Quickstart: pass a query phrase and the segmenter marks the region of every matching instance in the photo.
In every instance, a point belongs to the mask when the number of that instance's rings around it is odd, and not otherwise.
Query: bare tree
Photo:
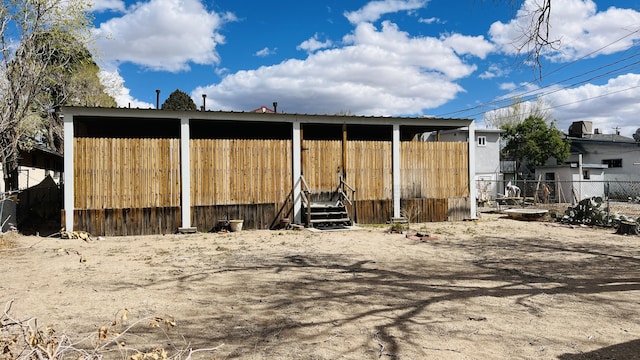
[[[551,35],[551,0],[537,0],[530,9],[529,20],[529,25],[522,28],[522,36],[516,41],[518,52],[525,57],[525,62],[532,64],[541,72],[542,68],[540,58],[547,48],[557,49],[559,45],[559,40],[552,40]],[[511,0],[512,7],[516,5],[515,0]]]
[[[43,33],[47,33],[54,38],[59,35],[73,33],[77,39],[87,39],[90,22],[86,11],[89,7],[88,1],[82,0],[71,1],[63,0],[3,0],[3,5],[0,9],[0,51],[2,55],[0,62],[0,153],[6,190],[18,189],[17,175],[19,148],[28,148],[30,144],[23,140],[33,138],[28,135],[39,127],[36,123],[43,120],[34,108],[34,99],[42,89],[48,65],[55,57],[60,66],[65,66],[65,59],[61,59],[58,49],[53,46],[47,46],[40,40]]]
[[[538,7],[532,14],[530,26],[529,30],[524,32],[525,42],[520,51],[526,50],[527,56],[527,60],[532,61],[541,72],[540,57],[544,50],[544,49],[549,47],[553,48],[559,45],[558,40],[550,40],[550,32],[551,28],[550,24],[551,6],[551,0],[541,0]]]
[[[551,124],[553,120],[548,110],[549,106],[540,98],[537,98],[535,102],[530,101],[526,102],[517,97],[512,100],[511,106],[501,108],[487,112],[484,116],[484,121],[487,127],[490,128],[502,129],[506,126],[514,126],[522,122],[529,117],[541,118],[547,125]]]

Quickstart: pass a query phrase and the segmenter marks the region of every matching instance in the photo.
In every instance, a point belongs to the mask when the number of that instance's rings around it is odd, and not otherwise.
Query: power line
[[[639,61],[629,64],[588,79],[558,88],[554,88],[554,90],[548,93],[540,92],[544,89],[554,87],[560,83],[575,79],[607,68],[623,62],[638,56],[637,51],[634,54],[616,61],[582,73],[554,83],[518,94],[517,91],[535,84],[531,82],[524,83],[504,95],[495,98],[490,101],[467,108],[436,115],[439,117],[450,117],[453,115],[467,112],[492,106],[494,109],[479,112],[473,115],[479,115],[502,108],[505,108],[512,105],[499,105],[507,101],[513,101],[513,97],[517,96],[521,97],[532,96],[544,96],[565,89],[586,83],[593,80],[607,76],[631,67],[640,63]],[[545,76],[547,77],[575,64],[579,61],[583,60],[639,32],[640,30],[635,30],[619,38],[614,41],[552,71]]]
[[[620,93],[638,88],[640,88],[640,85],[629,87],[618,90],[605,93],[595,96],[578,100],[568,103],[550,106],[541,109],[539,109],[543,111],[572,105],[596,99],[601,98],[615,94]],[[482,115],[490,111],[483,111],[471,115],[471,117]],[[504,107],[491,110],[492,111],[507,108],[506,106]]]

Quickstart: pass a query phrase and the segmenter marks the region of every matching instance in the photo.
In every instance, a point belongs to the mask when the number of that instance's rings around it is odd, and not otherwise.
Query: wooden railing
[[[339,179],[339,184],[336,190],[336,194],[339,196],[339,200],[344,200],[350,205],[353,210],[353,221],[356,222],[357,216],[356,212],[357,212],[355,204],[356,200],[356,190],[351,186],[345,182],[343,177],[341,175]]]
[[[306,208],[305,226],[310,227],[311,225],[311,206],[310,189],[303,175],[300,175],[301,192],[301,196],[303,204]]]

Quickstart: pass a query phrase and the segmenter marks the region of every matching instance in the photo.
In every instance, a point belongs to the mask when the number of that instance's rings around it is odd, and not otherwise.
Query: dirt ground
[[[170,356],[186,358],[190,348],[195,359],[637,359],[640,353],[640,237],[615,235],[612,229],[593,228],[545,222],[523,222],[495,214],[484,214],[474,222],[413,224],[411,228],[431,236],[420,241],[387,232],[389,226],[367,227],[349,231],[242,231],[233,233],[100,238],[91,241],[15,236],[14,249],[0,249],[0,306],[12,301],[9,312],[13,319],[36,318],[41,329],[50,324],[54,337],[69,336],[75,349],[99,349],[104,358],[123,358],[164,348]]]

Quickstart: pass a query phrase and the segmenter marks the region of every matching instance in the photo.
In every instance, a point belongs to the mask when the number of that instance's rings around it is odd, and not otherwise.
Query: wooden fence
[[[464,142],[402,142],[401,147],[401,177],[402,181],[401,192],[401,198],[405,199],[416,198],[448,198],[469,196],[468,151],[468,144]]]
[[[75,138],[74,155],[74,203],[77,228],[97,234],[118,235],[169,232],[180,226],[180,139]],[[212,229],[219,220],[234,217],[244,218],[246,228],[267,228],[282,214],[290,215],[290,201],[292,174],[292,140],[218,139],[191,139],[190,146],[192,225],[203,231]],[[347,141],[345,154],[342,141],[306,140],[302,143],[302,169],[312,191],[329,193],[337,189],[339,177],[346,172],[346,182],[356,189],[358,221],[364,223],[384,222],[392,216],[392,144],[388,141]],[[420,221],[458,220],[469,208],[467,143],[451,143],[401,142],[401,185],[402,207],[419,207]]]
[[[289,217],[288,209],[284,211],[285,201],[292,188],[292,176],[291,165],[292,161],[291,140],[220,139],[194,139],[190,141],[191,167],[192,224],[202,231],[214,230],[220,221],[231,219],[244,219],[244,228],[270,228],[276,216]]]
[[[180,206],[180,152],[179,139],[76,138],[74,152],[74,208],[79,209],[110,209],[133,208],[176,207]]]
[[[180,148],[178,139],[76,138],[74,152],[74,228],[86,231],[96,235],[128,235],[170,233],[175,232],[179,225],[180,209]]]
[[[347,176],[346,181],[357,190],[357,198],[364,201],[369,200],[391,199],[393,190],[392,165],[392,143],[379,141],[348,141],[347,170]]]
[[[468,170],[468,144],[463,142],[401,142],[401,198],[444,198],[469,196]],[[369,200],[392,199],[392,171],[391,142],[377,141],[347,141],[346,182],[357,190],[359,200]],[[337,185],[342,167],[341,152],[341,141],[318,141],[304,141],[303,169],[306,180],[315,192],[333,191]]]
[[[339,183],[339,179],[343,172],[343,166],[346,171],[345,181],[357,190],[359,200],[369,200],[390,199],[392,195],[392,175],[391,142],[375,141],[347,141],[346,164],[342,165],[342,142],[335,140],[313,140],[303,142],[303,169],[304,175],[313,192],[333,192]]]
[[[191,176],[192,202],[193,206],[272,203],[282,201],[291,189],[292,184],[291,159],[291,140],[198,139],[190,141],[191,151]]]

